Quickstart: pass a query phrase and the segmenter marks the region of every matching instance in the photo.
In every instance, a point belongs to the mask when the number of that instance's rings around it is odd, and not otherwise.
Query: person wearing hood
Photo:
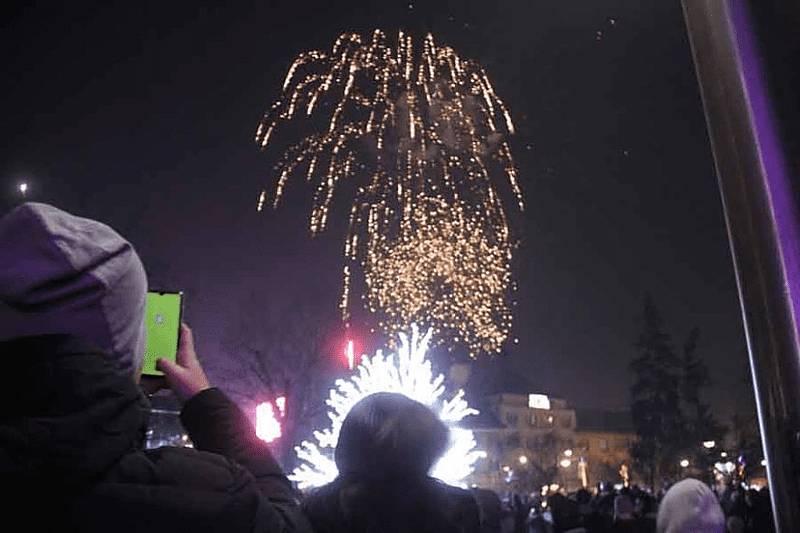
[[[132,245],[106,224],[72,215],[48,204],[30,202],[20,205],[0,219],[0,359],[3,369],[0,379],[0,496],[7,511],[5,521],[33,531],[197,532],[218,531],[311,532],[289,482],[241,410],[218,389],[211,387],[198,361],[189,327],[182,325],[176,363],[160,359],[159,366],[182,403],[181,419],[195,448],[144,449],[150,404],[139,386],[145,349],[145,307],[147,284],[144,268]]]
[[[716,496],[707,485],[695,479],[687,478],[673,485],[666,493],[660,504],[657,516],[657,533],[725,533],[726,525],[725,516]]]
[[[381,392],[369,395],[355,404],[343,421],[333,457],[339,473],[334,481],[310,493],[302,504],[316,533],[411,533],[478,533],[480,529],[480,513],[477,502],[469,491],[448,485],[429,476],[428,472],[446,449],[449,442],[449,429],[427,406],[398,393]]]

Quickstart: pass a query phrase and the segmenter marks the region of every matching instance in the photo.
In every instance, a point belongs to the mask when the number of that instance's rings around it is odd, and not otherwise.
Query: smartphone
[[[162,357],[175,361],[178,347],[183,307],[183,292],[151,291],[147,293],[145,320],[146,324],[146,348],[142,374],[146,375],[163,376],[162,372],[155,369],[157,359]]]

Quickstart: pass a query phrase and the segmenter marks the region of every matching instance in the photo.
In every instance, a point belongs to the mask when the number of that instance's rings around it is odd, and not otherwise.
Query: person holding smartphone
[[[175,359],[159,357],[155,367],[165,375],[161,378],[141,377],[147,336],[145,317],[147,285],[144,269],[132,245],[104,223],[75,216],[46,204],[26,202],[0,219],[0,483],[0,498],[6,510],[5,521],[35,531],[196,532],[219,531],[311,532],[301,512],[290,483],[241,410],[209,382],[196,356],[191,329],[181,323]],[[139,384],[151,389],[168,384],[183,403],[181,417],[195,448],[143,449],[150,405]]]

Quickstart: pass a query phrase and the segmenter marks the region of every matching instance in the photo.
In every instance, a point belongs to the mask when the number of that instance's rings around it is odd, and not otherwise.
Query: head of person
[[[725,533],[726,526],[724,513],[715,495],[707,485],[695,479],[688,478],[681,481],[672,486],[666,493],[660,504],[657,516],[657,533]]]
[[[424,477],[446,449],[449,442],[449,431],[446,425],[426,406],[399,393],[380,392],[367,396],[353,406],[343,421],[334,457],[340,475],[377,480],[404,477]]]
[[[93,220],[76,216],[48,204],[27,202],[0,218],[0,342],[22,337],[52,334],[68,334],[101,347],[138,381],[145,352],[145,309],[147,282],[143,266],[132,245],[109,226]]]

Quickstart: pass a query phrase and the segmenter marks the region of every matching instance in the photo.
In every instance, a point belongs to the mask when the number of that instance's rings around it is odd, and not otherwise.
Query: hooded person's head
[[[681,481],[670,488],[665,495],[660,504],[657,516],[657,533],[725,533],[725,516],[716,496],[707,485],[695,479],[688,478]]]
[[[140,374],[145,350],[145,326],[144,321],[147,284],[144,268],[132,245],[107,225],[93,220],[74,216],[48,204],[29,202],[17,207],[0,219],[0,342],[20,337],[50,334],[68,334],[101,347],[137,380]]]
[[[340,474],[372,479],[425,476],[446,449],[449,441],[449,431],[446,425],[426,406],[401,394],[382,392],[367,396],[353,406],[343,421],[335,451],[335,461]]]

